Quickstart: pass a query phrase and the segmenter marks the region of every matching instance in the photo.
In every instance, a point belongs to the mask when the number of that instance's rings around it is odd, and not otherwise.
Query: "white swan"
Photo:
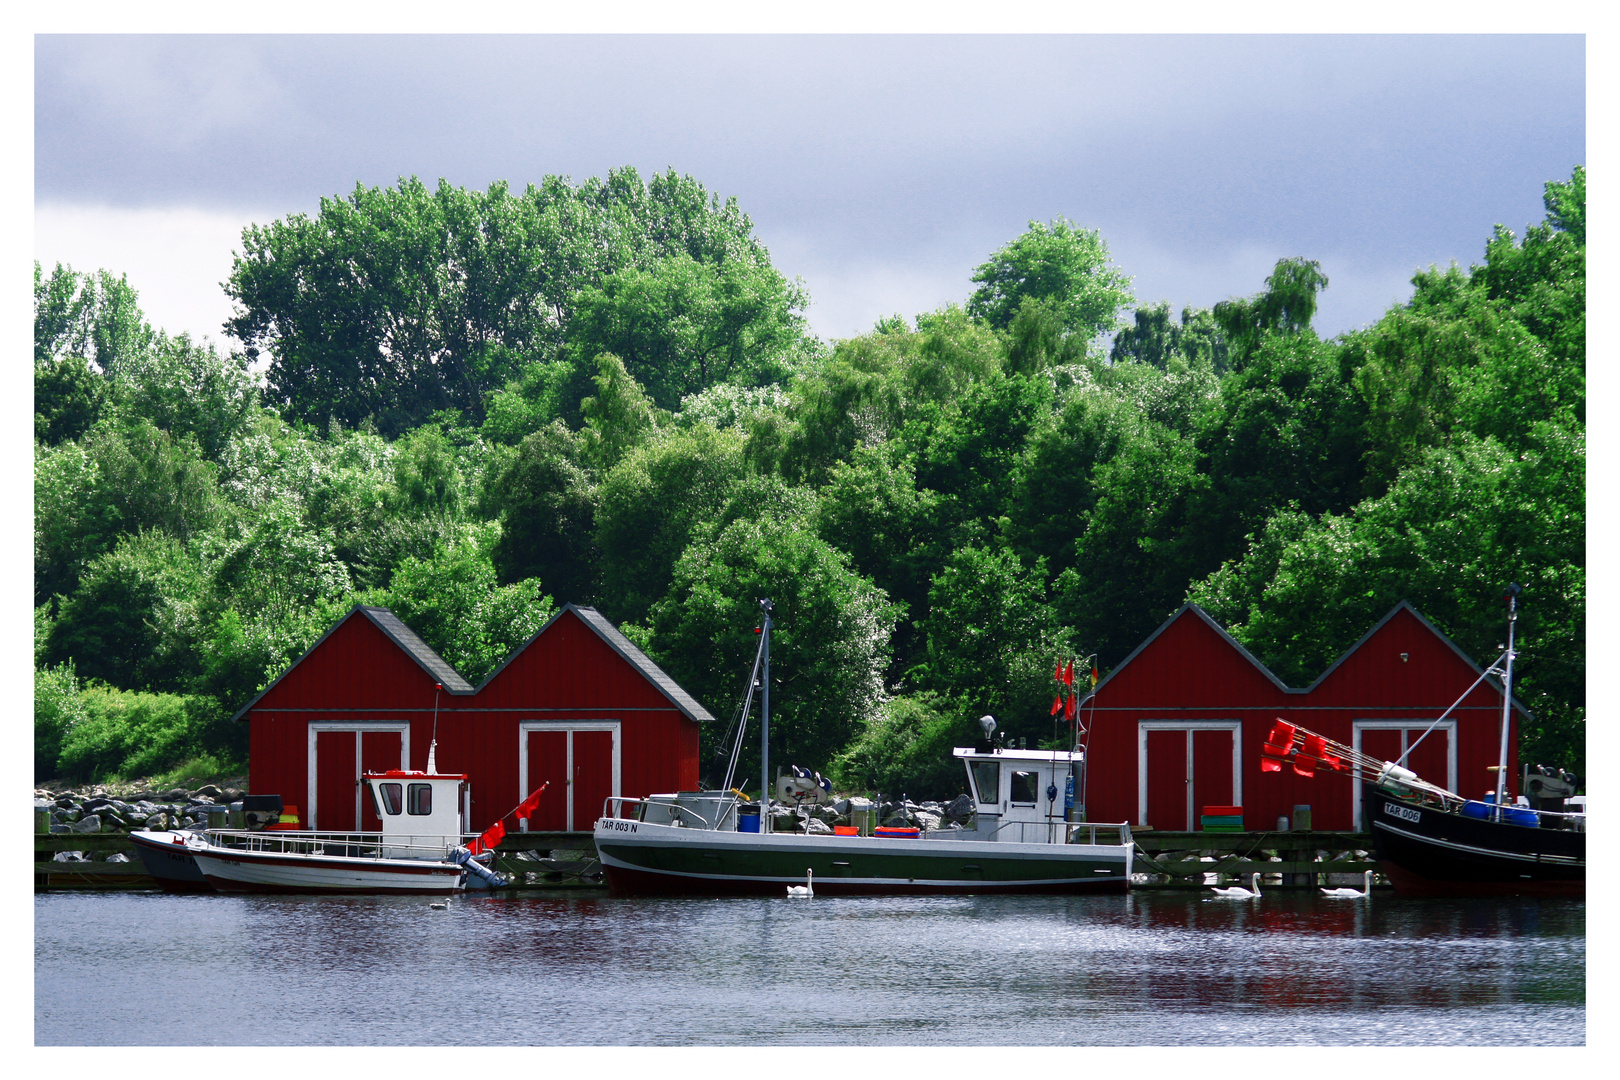
[[[1324,888],[1320,890],[1324,896],[1335,898],[1364,898],[1370,895],[1370,888],[1373,871],[1364,871],[1364,882],[1363,887],[1360,891],[1349,888]]]
[[[1259,873],[1251,873],[1251,888],[1244,888],[1240,886],[1235,886],[1227,888],[1213,888],[1212,891],[1218,896],[1235,899],[1244,899],[1259,898],[1261,894],[1258,884]]]
[[[806,884],[802,886],[787,886],[787,895],[792,898],[813,898],[812,876],[813,870],[807,869],[806,874]]]

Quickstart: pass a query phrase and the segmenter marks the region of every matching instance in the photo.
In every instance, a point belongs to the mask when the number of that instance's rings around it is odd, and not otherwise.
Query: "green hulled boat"
[[[726,790],[609,799],[593,833],[609,890],[618,894],[783,895],[789,887],[809,887],[821,895],[1125,892],[1130,882],[1133,845],[1128,824],[1069,822],[1067,804],[1083,762],[1083,752],[1016,749],[995,744],[993,719],[985,717],[985,739],[972,748],[955,748],[952,754],[964,764],[976,811],[971,828],[872,829],[873,836],[771,832],[769,815],[742,815],[739,794]],[[765,600],[761,646],[750,685],[768,686],[770,604]],[[768,698],[762,704],[762,789],[768,790]]]

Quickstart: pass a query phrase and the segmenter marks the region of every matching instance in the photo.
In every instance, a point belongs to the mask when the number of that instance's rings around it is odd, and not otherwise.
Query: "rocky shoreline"
[[[77,834],[90,835],[128,832],[141,829],[183,829],[225,825],[230,803],[240,800],[244,793],[236,787],[208,784],[194,790],[175,788],[162,791],[137,790],[116,797],[101,787],[88,792],[58,791],[42,788],[34,790],[35,831],[56,834]]]
[[[142,830],[224,827],[231,803],[239,801],[245,793],[237,787],[208,784],[196,789],[174,788],[162,791],[136,789],[116,796],[102,787],[85,791],[57,791],[42,787],[34,791],[36,832],[56,834],[114,834]],[[964,794],[949,802],[884,801],[880,804],[862,797],[842,798],[826,803],[792,804],[772,800],[770,807],[772,831],[830,835],[837,826],[852,826],[875,816],[878,824],[888,827],[917,827],[929,830],[961,828],[970,823],[976,810],[970,797]]]

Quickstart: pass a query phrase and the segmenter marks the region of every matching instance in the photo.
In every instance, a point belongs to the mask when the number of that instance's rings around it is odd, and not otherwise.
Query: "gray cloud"
[[[1478,259],[1493,224],[1539,220],[1541,185],[1585,160],[1585,43],[1579,36],[1339,37],[933,36],[905,37],[566,37],[42,36],[36,40],[36,199],[54,204],[315,210],[318,198],[412,174],[479,188],[498,178],[519,185],[555,173],[581,178],[629,163],[646,173],[671,166],[740,201],[786,273],[803,275],[823,304],[812,316],[822,333],[846,335],[917,298],[962,299],[972,267],[1034,220],[1062,214],[1102,231],[1143,298],[1200,304],[1257,290],[1272,259],[1293,254],[1322,259],[1331,279],[1320,327],[1328,333],[1375,319],[1417,266]]]

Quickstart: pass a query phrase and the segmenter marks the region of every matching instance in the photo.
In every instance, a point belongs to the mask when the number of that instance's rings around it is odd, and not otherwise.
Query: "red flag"
[[[1068,664],[1063,676],[1063,680],[1066,685],[1072,687],[1074,672],[1072,659]]]
[[[1063,661],[1060,659],[1057,663],[1054,673],[1054,681],[1062,681]]]
[[[1077,700],[1075,696],[1071,694],[1067,702],[1066,715],[1066,719],[1072,721],[1075,719],[1077,710]]]
[[[1289,725],[1279,718],[1275,722],[1267,737],[1266,753],[1279,757],[1287,756],[1291,748],[1296,729],[1293,725]]]
[[[515,812],[515,817],[526,819],[532,816],[533,812],[538,808],[541,794],[549,784],[549,781],[528,796],[517,808]]]
[[[1096,667],[1092,666],[1090,670],[1090,680],[1093,688],[1095,688],[1099,680],[1098,672]]]
[[[499,845],[506,832],[503,821],[497,821],[478,838],[481,849],[491,849]]]
[[[1051,715],[1056,716],[1062,707],[1063,701],[1062,695],[1060,694],[1054,698],[1054,701],[1050,710]]]

